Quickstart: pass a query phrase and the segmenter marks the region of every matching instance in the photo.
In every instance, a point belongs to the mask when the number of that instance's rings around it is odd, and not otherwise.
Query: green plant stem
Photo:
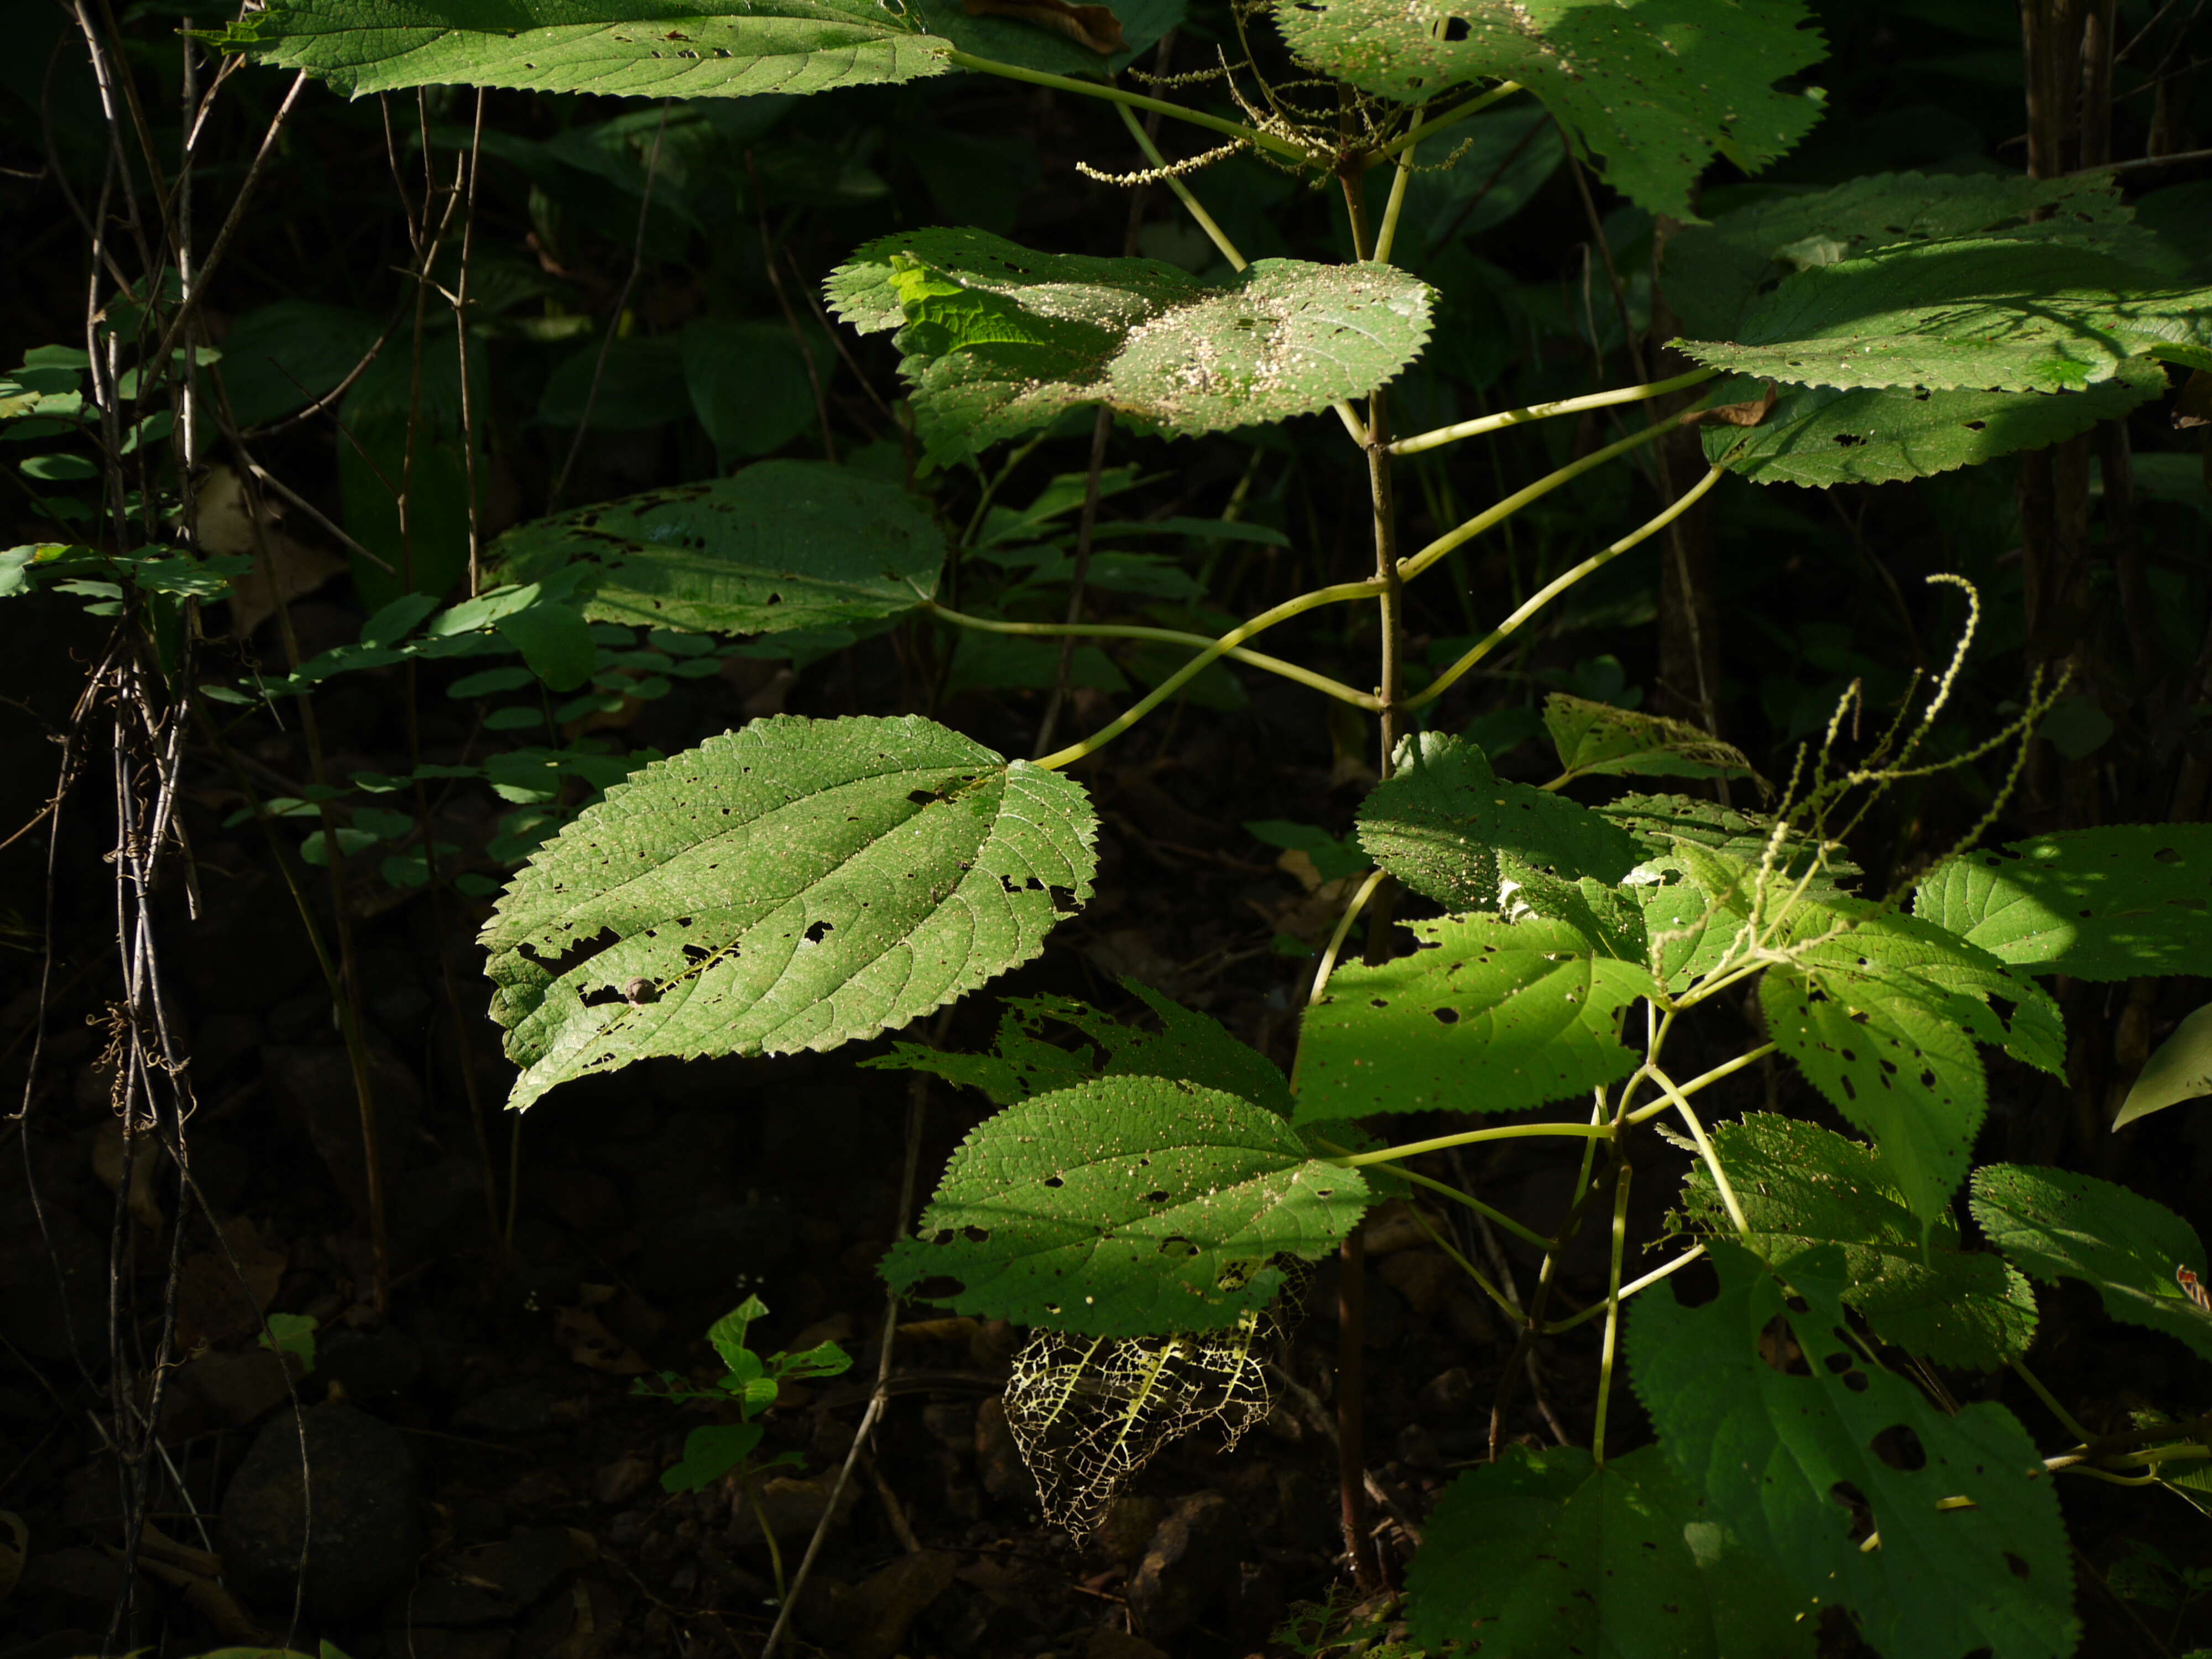
[[[1018,464],[1042,443],[1049,433],[1042,433],[1012,450],[994,476],[986,481],[976,506],[960,538],[960,546],[964,548],[972,544],[997,492]]]
[[[1456,548],[1513,515],[1526,506],[1589,471],[1661,437],[1686,423],[1694,411],[1687,411],[1666,419],[1570,464],[1514,493],[1400,562],[1401,577],[1410,580]]]
[[[1713,1179],[1738,1234],[1747,1237],[1751,1231],[1743,1210],[1702,1122],[1680,1089],[1656,1066],[1647,1068],[1652,1078],[1683,1119]]]
[[[1506,1213],[1477,1200],[1461,1188],[1409,1170],[1401,1169],[1392,1170],[1392,1178],[1410,1182],[1449,1198],[1538,1248],[1547,1247],[1551,1240],[1521,1223]],[[1346,1157],[1352,1156],[1351,1150],[1316,1136],[1316,1142],[1324,1151]],[[1516,1320],[1522,1316],[1518,1308],[1511,1309]]]
[[[1503,1126],[1345,1155],[1330,1160],[1350,1168],[1395,1161],[1427,1152],[1490,1141],[1551,1137],[1577,1138],[1595,1141],[1612,1139],[1614,1131],[1610,1124],[1600,1121],[1583,1125],[1547,1123]]]
[[[1623,1302],[1705,1255],[1705,1246],[1699,1244],[1692,1247],[1667,1264],[1620,1288],[1619,1299]],[[1546,1334],[1558,1334],[1578,1326],[1607,1310],[1607,1303],[1598,1303],[1564,1320],[1547,1324],[1544,1328]]]
[[[2081,1425],[2020,1357],[2010,1357],[2006,1363],[2069,1432],[2074,1434],[2084,1447],[2092,1444],[2097,1438]]]
[[[1702,1074],[1687,1083],[1678,1085],[1676,1092],[1684,1098],[1692,1096],[1776,1052],[1777,1044],[1768,1042],[1749,1050],[1734,1059]],[[1631,1125],[1638,1124],[1675,1109],[1673,1098],[1663,1099],[1631,1113],[1625,1121]]]
[[[1719,370],[1701,368],[1668,380],[1526,406],[1459,422],[1399,440],[1390,446],[1393,453],[1402,456],[1421,453],[1486,433],[1585,410],[1641,401],[1686,389],[1718,377]]]
[[[1350,931],[1377,887],[1386,878],[1386,872],[1377,870],[1370,872],[1346,907],[1333,931],[1318,965],[1307,1000],[1308,1007],[1316,1004],[1323,994]]]
[[[1435,117],[1419,123],[1364,157],[1362,164],[1369,167],[1395,158],[1401,151],[1408,149],[1427,137],[1490,107],[1523,88],[1519,82],[1506,81],[1489,91]]]
[[[1418,1210],[1408,1206],[1408,1212],[1416,1225],[1434,1247],[1462,1267],[1493,1301],[1508,1314],[1517,1318],[1519,1311],[1500,1289],[1450,1242],[1439,1235]]]
[[[1401,221],[1418,141],[1407,143],[1397,160],[1383,218],[1377,234],[1372,257],[1375,262],[1384,264],[1389,262]],[[1399,453],[1393,445],[1390,453]]]
[[[1620,1310],[1622,1300],[1621,1279],[1625,1255],[1631,1170],[1626,1160],[1616,1158],[1607,1296],[1603,1305],[1606,1317],[1601,1353],[1599,1385],[1592,1436],[1593,1462],[1602,1468],[1611,1389],[1616,1364]]]
[[[1068,92],[1158,113],[1229,136],[1288,160],[1301,161],[1311,160],[1303,149],[1285,140],[1223,118],[1216,117],[1105,83],[1085,81],[981,58],[956,49],[944,54],[945,61],[956,67]]]
[[[1265,611],[1218,639],[1113,721],[1091,736],[1033,763],[1043,769],[1058,769],[1090,755],[1128,730],[1215,660],[1260,633],[1292,617],[1328,605],[1376,597],[1382,586],[1372,580],[1315,589]]]
[[[977,617],[927,601],[921,609],[960,628],[1008,635],[1140,639],[1208,648],[1216,642],[1208,636],[1190,632],[1139,625],[1085,623],[1074,624],[1026,623]],[[1233,660],[1283,677],[1370,713],[1381,708],[1380,699],[1285,659],[1233,647],[1222,654]]]
[[[1171,171],[1155,143],[1126,104],[1116,104],[1117,112],[1152,166],[1233,269],[1240,272],[1247,268],[1249,262],[1182,179]]]
[[[1666,527],[1692,506],[1719,481],[1723,469],[1714,468],[1699,482],[1646,524],[1568,570],[1528,599],[1403,706],[1410,712],[1432,702],[1477,665],[1560,593]]]
[[[773,1580],[779,1606],[787,1599],[786,1578],[780,1545],[760,1504],[757,1490],[748,1481],[745,1489],[769,1556]]]

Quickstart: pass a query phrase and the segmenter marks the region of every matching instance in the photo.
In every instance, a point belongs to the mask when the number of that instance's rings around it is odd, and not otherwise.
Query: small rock
[[[342,1387],[347,1396],[358,1401],[379,1399],[403,1394],[412,1385],[422,1369],[421,1349],[400,1330],[388,1327],[376,1331],[340,1330],[318,1340],[316,1351],[317,1375]]]
[[[1244,1519],[1223,1493],[1207,1491],[1181,1500],[1152,1537],[1127,1584],[1126,1594],[1133,1623],[1152,1640],[1170,1640],[1198,1626],[1236,1587],[1237,1565],[1251,1547]]]
[[[939,1403],[925,1406],[921,1415],[925,1430],[945,1449],[964,1452],[972,1449],[978,1428],[976,1408],[966,1403]]]
[[[637,1264],[637,1275],[649,1293],[669,1297],[732,1292],[738,1283],[732,1263],[743,1263],[749,1273],[775,1265],[788,1254],[793,1232],[789,1214],[775,1206],[725,1203],[678,1209],[647,1245]],[[642,1213],[653,1214],[641,1200]]]
[[[371,1611],[413,1577],[422,1542],[413,1455],[403,1437],[387,1425],[348,1405],[322,1405],[306,1412],[307,1463],[313,1492],[313,1522],[305,1572],[304,1610],[313,1619],[343,1618]],[[227,1581],[249,1601],[270,1608],[289,1605],[307,1522],[298,1428],[289,1414],[265,1424],[234,1475],[222,1504],[219,1537]]]
[[[843,1637],[836,1650],[851,1659],[894,1659],[915,1620],[953,1583],[958,1559],[949,1552],[932,1551],[900,1557],[837,1598],[830,1618]]]
[[[574,1584],[564,1593],[550,1600],[525,1627],[517,1650],[520,1659],[595,1659],[615,1651],[621,1634],[620,1605],[610,1586],[586,1579]]]
[[[795,1547],[801,1552],[828,1510],[836,1477],[828,1474],[812,1480],[775,1479],[764,1481],[757,1490],[757,1509],[788,1559]],[[735,1505],[726,1540],[733,1554],[767,1553],[753,1500],[750,1498]],[[856,1500],[859,1482],[848,1482],[837,1504],[841,1517]]]
[[[1395,1291],[1381,1281],[1376,1274],[1370,1273],[1366,1279],[1364,1313],[1363,1346],[1370,1352],[1384,1351],[1395,1346],[1406,1331],[1407,1304]]]
[[[1265,1644],[1281,1623],[1287,1607],[1281,1570],[1271,1563],[1244,1562],[1238,1565],[1237,1583],[1231,1599],[1230,1626],[1242,1638],[1255,1645]]]
[[[1103,1626],[1093,1632],[1084,1650],[1085,1659],[1169,1659],[1168,1653],[1152,1643],[1113,1626]]]
[[[552,1426],[555,1399],[550,1391],[530,1383],[515,1383],[495,1389],[465,1403],[455,1413],[452,1420],[455,1430],[471,1433],[521,1436],[542,1431]]]
[[[1464,1287],[1460,1287],[1447,1297],[1443,1308],[1443,1318],[1448,1328],[1464,1342],[1486,1346],[1497,1340],[1489,1316],[1480,1297]]]
[[[368,1214],[367,1163],[357,1095],[347,1050],[337,1046],[280,1046],[264,1049],[264,1074],[269,1091],[279,1110],[295,1121],[302,1121],[339,1191],[361,1217]],[[412,1139],[423,1106],[421,1087],[404,1063],[386,1048],[373,1042],[369,1048],[368,1078],[377,1109],[385,1193],[400,1192],[403,1153]]]
[[[290,1398],[288,1376],[295,1385],[303,1371],[297,1356],[258,1348],[236,1353],[204,1352],[181,1367],[178,1380],[203,1408],[211,1424],[230,1427],[246,1427]]]
[[[653,1467],[642,1458],[629,1455],[601,1467],[593,1476],[592,1488],[593,1500],[610,1506],[622,1505],[638,1494],[653,1477]]]
[[[1389,1256],[1380,1265],[1377,1275],[1400,1294],[1415,1316],[1425,1318],[1435,1313],[1452,1291],[1457,1288],[1461,1270],[1448,1257],[1435,1250],[1418,1249],[1403,1251]]]
[[[985,1491],[993,1498],[1005,1501],[1036,1498],[1036,1486],[1023,1459],[1001,1399],[994,1395],[982,1401],[975,1414],[974,1448],[978,1477]]]
[[[1474,1403],[1475,1391],[1471,1376],[1465,1367],[1454,1367],[1432,1378],[1420,1389],[1416,1397],[1416,1406],[1424,1418],[1433,1422],[1448,1422],[1463,1416]]]
[[[1165,1505],[1157,1498],[1123,1493],[1112,1499],[1103,1514],[1095,1535],[1099,1544],[1111,1558],[1128,1566],[1135,1566],[1166,1516]]]
[[[565,1527],[518,1528],[507,1540],[471,1553],[461,1565],[469,1577],[495,1585],[501,1595],[517,1606],[526,1607],[540,1600],[566,1572],[586,1563],[592,1552]]]

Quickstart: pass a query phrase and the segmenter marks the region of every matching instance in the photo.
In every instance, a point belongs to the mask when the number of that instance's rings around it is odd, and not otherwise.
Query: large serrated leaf
[[[1960,1251],[1957,1228],[1947,1213],[1928,1229],[1909,1207],[1878,1151],[1816,1126],[1766,1113],[1714,1127],[1712,1141],[1751,1229],[1750,1247],[1786,1277],[1797,1259],[1824,1246],[1839,1249],[1845,1279],[1838,1293],[1883,1340],[1941,1364],[1990,1370],[2026,1352],[2037,1328],[2037,1310],[2030,1286],[1996,1255]],[[1728,1237],[1733,1224],[1705,1164],[1693,1164],[1683,1192],[1683,1219],[1704,1232]]]
[[[1360,844],[1376,863],[1412,889],[1454,909],[1498,909],[1500,874],[1517,881],[1532,871],[1573,883],[1586,875],[1614,884],[1638,861],[1638,848],[1628,834],[1601,816],[1559,794],[1498,779],[1481,748],[1445,733],[1424,732],[1401,744],[1395,775],[1375,787],[1359,810]]]
[[[574,564],[587,572],[578,589],[586,615],[599,620],[708,632],[751,634],[818,629],[910,611],[934,593],[946,539],[927,510],[897,485],[820,461],[778,460],[761,463],[726,477],[661,489],[532,521],[499,537],[487,554],[499,581],[529,582]]]
[[[1751,173],[1790,149],[1815,123],[1819,105],[1775,84],[1819,59],[1824,43],[1798,0],[1696,0],[1664,5],[1642,0],[1276,0],[1274,18],[1292,50],[1304,60],[1361,88],[1411,103],[1425,102],[1465,82],[1512,79],[1526,86],[1551,111],[1585,161],[1601,156],[1601,174],[1619,191],[1650,210],[1692,220],[1692,185],[1717,154]]]
[[[1852,1608],[1871,1647],[1891,1655],[1990,1653],[1996,1659],[2064,1659],[2077,1642],[2068,1544],[2052,1480],[2027,1433],[2002,1406],[1973,1402],[1947,1416],[1903,1379],[1870,1365],[1850,1338],[1839,1291],[1846,1279],[1837,1251],[1811,1250],[1793,1262],[1786,1284],[1738,1245],[1712,1243],[1720,1293],[1695,1310],[1680,1304],[1670,1285],[1637,1302],[1626,1335],[1632,1380],[1658,1432],[1660,1446],[1689,1486],[1774,1559],[1798,1592]]]
[[[2185,1271],[2200,1282],[2212,1280],[2212,1265],[2193,1226],[2160,1205],[2115,1183],[2062,1170],[1994,1164],[1974,1171],[1971,1206],[1975,1219],[1992,1243],[2027,1273],[2048,1283],[2067,1276],[2094,1285],[2111,1316],[2177,1337],[2203,1358],[2212,1358],[2212,1314],[2195,1302],[2179,1276]]]
[[[1690,723],[1553,692],[1547,700],[1544,719],[1567,779],[1590,775],[1694,777],[1757,777],[1742,752]]]
[[[957,48],[1024,67],[1066,74],[1099,74],[1121,66],[1182,16],[1181,0],[1136,0],[1118,9],[1128,50],[1109,59],[1042,28],[978,16],[941,0],[274,0],[232,24],[214,43],[272,65],[307,70],[349,97],[422,85],[459,84],[556,92],[684,98],[807,94],[858,85],[904,82],[946,71],[946,54]]]
[[[2212,824],[2119,825],[2051,834],[1946,860],[1924,878],[1916,891],[1913,911],[2018,968],[2099,981],[2173,974],[2212,975]]]
[[[1475,915],[1411,923],[1420,946],[1412,956],[1371,967],[1349,963],[1338,967],[1322,1000],[1306,1011],[1302,1030],[1297,1121],[1315,1123],[1360,1118],[1375,1113],[1431,1110],[1503,1112],[1525,1109],[1581,1094],[1629,1074],[1638,1060],[1615,1035],[1619,1011],[1658,988],[1644,967],[1598,953],[1592,941],[1566,922],[1539,917],[1510,923]]]
[[[1707,459],[1754,482],[1823,488],[1846,483],[1881,483],[1927,477],[2058,442],[2105,421],[2117,419],[2167,389],[2166,371],[2156,361],[2137,360],[2121,364],[2112,377],[2077,391],[2049,392],[1788,386],[1756,428],[1710,427],[1701,434]],[[1742,376],[1717,382],[1708,400],[1715,406],[1758,398],[1762,383]]]
[[[819,1050],[903,1025],[1036,955],[1052,925],[1091,893],[1096,821],[1082,787],[916,716],[819,720],[778,715],[635,772],[541,848],[513,881],[482,935],[508,1055],[522,1067],[508,1103],[523,1107],[560,1082],[647,1058]]]
[[[1171,1078],[1109,1077],[1030,1098],[990,1118],[962,1143],[913,1238],[899,1241],[884,1265],[896,1288],[968,1313],[1107,1338],[1222,1329],[1273,1301],[1285,1282],[1278,1255],[1314,1259],[1334,1249],[1368,1206],[1369,1188],[1358,1171],[1316,1158],[1284,1117],[1242,1098]],[[927,1282],[945,1276],[960,1288],[939,1291]]]
[[[1261,259],[1218,288],[1161,261],[1036,252],[979,230],[938,228],[899,234],[865,246],[825,285],[834,311],[863,333],[895,329],[920,430],[933,455],[951,459],[1048,423],[1069,408],[1098,402],[1166,434],[1186,434],[1268,422],[1323,409],[1389,380],[1413,359],[1430,333],[1432,293],[1423,282],[1384,264],[1320,265],[1285,259]]]
[[[1553,1659],[1565,1655],[1605,1655],[1610,1659],[1785,1659],[1814,1651],[1818,1603],[1786,1589],[1765,1558],[1728,1534],[1705,1496],[1685,1491],[1657,1447],[1647,1446],[1597,1466],[1581,1447],[1530,1449],[1511,1444],[1499,1462],[1463,1471],[1447,1490],[1425,1527],[1425,1539],[1407,1577],[1408,1637],[1432,1652],[1462,1643],[1491,1659]]]
[[[2067,243],[1992,238],[1956,238],[1899,246],[1868,257],[1808,269],[1792,276],[1751,308],[1733,341],[1684,340],[1676,347],[1697,362],[1727,371],[1789,383],[1834,386],[2061,392],[2110,380],[2133,358],[2154,356],[2197,368],[2212,368],[2212,289],[2167,286],[2119,258]]]

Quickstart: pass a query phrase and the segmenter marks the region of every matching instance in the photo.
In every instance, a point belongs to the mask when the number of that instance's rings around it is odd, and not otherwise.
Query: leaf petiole
[[[1285,158],[1303,162],[1312,160],[1303,149],[1286,141],[1223,118],[1212,116],[1161,100],[1127,91],[1107,83],[1084,81],[993,60],[956,50],[944,53],[945,61],[957,67],[1091,97],[1172,117],[1238,139]]]
[[[1358,1167],[1372,1164],[1394,1162],[1427,1152],[1489,1141],[1547,1137],[1562,1137],[1598,1140],[1611,1139],[1614,1132],[1610,1123],[1568,1124],[1555,1122],[1503,1126],[1341,1156],[1329,1160],[1346,1167]]]
[[[1684,1098],[1692,1096],[1776,1052],[1777,1044],[1768,1042],[1749,1050],[1682,1085],[1676,1085],[1674,1092]],[[1663,1098],[1629,1114],[1626,1121],[1632,1126],[1674,1109],[1673,1098]]]
[[[1663,1266],[1620,1287],[1618,1292],[1618,1299],[1623,1302],[1705,1256],[1705,1246],[1698,1243]],[[1601,1301],[1564,1320],[1549,1323],[1545,1328],[1546,1334],[1558,1334],[1581,1325],[1606,1310],[1608,1304]]]
[[[1385,162],[1429,137],[1488,108],[1523,88],[1520,82],[1506,81],[1488,91],[1437,116],[1419,123],[1364,157],[1361,165],[1369,167]]]
[[[1151,136],[1136,119],[1128,105],[1117,103],[1116,111],[1144,155],[1215,246],[1237,271],[1244,271],[1249,263],[1176,173],[1169,167]]]
[[[1641,401],[1692,387],[1717,377],[1717,371],[1701,368],[1664,380],[1522,407],[1460,422],[1398,440],[1389,446],[1393,455],[1413,455],[1486,433],[1585,410]]]

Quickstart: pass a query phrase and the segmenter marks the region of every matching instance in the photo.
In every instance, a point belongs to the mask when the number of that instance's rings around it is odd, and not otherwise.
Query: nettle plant
[[[1748,762],[1704,731],[1561,695],[1547,709],[1561,773],[1543,787],[1500,780],[1477,744],[1419,726],[1441,695],[1571,586],[1668,526],[1726,473],[1809,485],[1911,478],[2058,441],[2162,394],[2170,366],[2212,371],[2212,307],[2102,176],[1875,176],[1698,219],[1692,187],[1716,156],[1750,173],[1788,150],[1821,112],[1799,76],[1822,47],[1796,2],[1289,0],[1237,6],[1198,107],[1123,86],[1117,76],[1180,15],[1176,3],[682,0],[270,0],[221,44],[358,94],[436,83],[694,98],[808,92],[969,70],[1108,101],[1221,257],[1218,281],[1158,261],[1038,252],[972,228],[920,228],[864,246],[828,282],[829,307],[853,331],[894,336],[921,462],[951,467],[1097,409],[1140,434],[1190,435],[1317,416],[1340,422],[1370,477],[1374,574],[1315,589],[1220,633],[969,614],[937,598],[946,539],[899,488],[794,461],[526,525],[490,550],[495,572],[595,622],[745,635],[927,616],[948,629],[1188,648],[1189,656],[1099,731],[1034,760],[1010,759],[925,717],[767,718],[632,772],[536,849],[483,933],[521,1109],[562,1083],[647,1058],[824,1050],[905,1027],[1034,957],[1091,892],[1097,818],[1072,769],[1229,657],[1374,717],[1382,776],[1359,815],[1371,865],[1315,970],[1290,1078],[1212,1020],[1142,988],[1157,1030],[1051,999],[1015,1002],[994,1054],[957,1058],[908,1044],[885,1059],[981,1087],[1001,1109],[969,1137],[887,1275],[913,1297],[1032,1328],[1008,1404],[1051,1513],[1080,1530],[1121,1479],[1197,1422],[1238,1431],[1266,1410],[1265,1346],[1310,1263],[1342,1250],[1355,1298],[1362,1217],[1419,1187],[1544,1253],[1526,1306],[1461,1260],[1519,1332],[1504,1389],[1533,1344],[1599,1321],[1601,1376],[1588,1447],[1503,1445],[1449,1488],[1407,1580],[1407,1640],[1433,1650],[1808,1654],[1834,1608],[1887,1655],[2065,1655],[2079,1635],[2057,1474],[2172,1488],[2198,1502],[2207,1424],[2155,1418],[2094,1436],[2028,1370],[2036,1279],[2083,1279],[2113,1312],[2212,1354],[2203,1244],[2181,1219],[2118,1187],[2053,1170],[1969,1165],[1988,1091],[1982,1048],[2059,1073],[2066,1036],[2042,981],[2212,972],[2212,832],[2120,826],[1956,852],[1901,893],[1861,892],[1844,843],[1872,799],[1897,780],[2025,750],[2049,696],[1976,752],[1934,757],[1926,740],[1957,669],[1893,711],[1844,708],[1764,812],[1696,793],[1572,799],[1581,780],[1753,781]],[[1397,435],[1389,387],[1423,352],[1441,296],[1390,258],[1471,118],[1511,98],[1540,103],[1577,159],[1636,205],[1674,222],[1664,276],[1691,368],[1669,378]],[[1584,474],[1695,425],[1709,465],[1651,519],[1558,576],[1424,685],[1410,683],[1401,596],[1462,545]],[[1644,404],[1656,418],[1415,548],[1400,545],[1399,459],[1551,416]],[[1350,261],[1247,260],[1201,200],[1206,161],[1249,155],[1341,198]],[[1565,1215],[1523,1219],[1406,1166],[1419,1153],[1529,1136],[1559,1139],[1579,1158]],[[1696,1158],[1665,1260],[1634,1273],[1626,1235],[1632,1149],[1641,1134],[1680,1136]],[[1381,650],[1368,688],[1253,648],[1276,625],[1333,605],[1374,606]],[[1698,1097],[1771,1054],[1793,1063],[1863,1139],[1766,1113],[1708,1125]],[[1768,1039],[1692,1078],[1674,1075],[1682,1022],[1753,992]],[[2047,1452],[2002,1405],[1955,1400],[1938,1371],[2010,1366],[2075,1437]],[[1581,1229],[1610,1229],[1605,1297],[1565,1308],[1559,1255]],[[1394,1145],[1374,1139],[1397,1114],[1449,1112],[1515,1121]],[[1656,1438],[1625,1453],[1607,1437],[1623,1368]],[[1139,113],[1195,125],[1211,149],[1170,163]],[[1393,959],[1389,917],[1401,893],[1440,906]],[[1705,1258],[1719,1292],[1690,1307],[1667,1279]],[[1360,1518],[1355,1403],[1346,1436],[1347,1522]],[[1864,716],[1886,729],[1848,762],[1839,736]],[[1348,1554],[1372,1583],[1371,1543],[1349,1525]]]

